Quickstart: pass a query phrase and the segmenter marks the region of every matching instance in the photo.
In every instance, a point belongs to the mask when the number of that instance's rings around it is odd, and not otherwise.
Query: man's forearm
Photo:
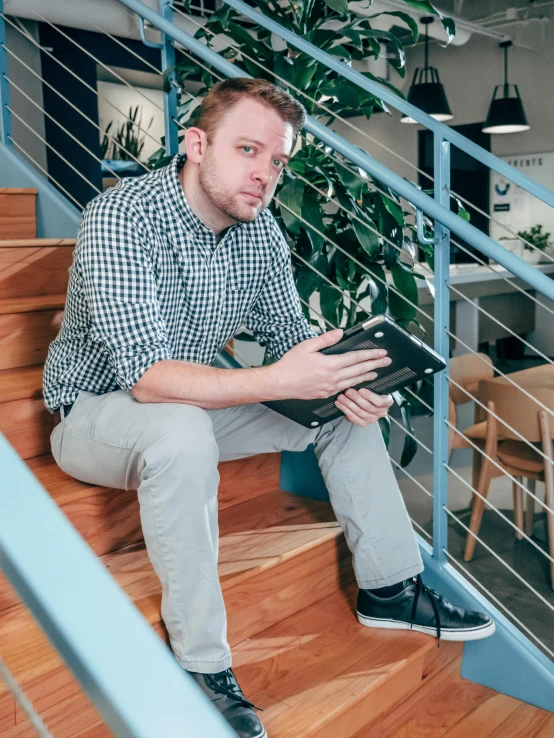
[[[207,409],[216,409],[277,399],[281,397],[273,366],[259,367],[244,369],[222,369],[194,363],[170,359],[160,361],[149,368],[130,391],[138,402],[179,402],[198,406]]]

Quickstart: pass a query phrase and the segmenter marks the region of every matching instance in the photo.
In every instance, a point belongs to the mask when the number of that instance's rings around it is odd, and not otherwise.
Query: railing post
[[[449,290],[450,232],[435,220],[434,227],[435,235],[441,239],[435,244],[434,261],[435,308],[434,313],[434,349],[447,361],[447,369],[434,377],[434,445],[433,556],[440,563],[446,563],[445,550],[448,542],[447,515],[444,508],[448,503],[448,473],[445,465],[448,461],[448,427],[446,423],[449,413],[449,403],[448,382],[446,376],[449,364],[449,336],[447,332],[450,327],[450,297]],[[434,199],[439,204],[450,210],[450,143],[442,138],[439,133],[434,133]]]
[[[11,145],[10,135],[11,137],[11,115],[8,109],[9,99],[8,67],[6,45],[6,38],[4,14],[4,0],[0,0],[0,142],[7,146]]]
[[[178,153],[179,144],[178,140],[177,113],[177,90],[175,84],[175,74],[173,68],[175,64],[175,50],[172,39],[166,34],[164,34],[164,44],[161,51],[161,55],[162,71],[172,68],[168,76],[169,88],[164,94],[164,112],[165,146],[167,156],[173,156]],[[159,0],[160,15],[169,22],[173,22],[173,12],[171,0]]]

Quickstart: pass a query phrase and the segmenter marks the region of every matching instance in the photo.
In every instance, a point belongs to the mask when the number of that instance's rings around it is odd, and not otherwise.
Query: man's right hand
[[[377,378],[376,370],[390,364],[391,360],[384,350],[378,349],[350,351],[342,354],[328,355],[321,353],[321,349],[336,343],[342,338],[343,329],[336,329],[299,343],[283,355],[281,359],[271,366],[281,399],[320,399],[329,397],[365,381]]]

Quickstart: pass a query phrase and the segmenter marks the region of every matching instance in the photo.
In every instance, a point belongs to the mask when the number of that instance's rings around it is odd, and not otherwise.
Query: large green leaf
[[[374,224],[367,223],[366,225],[357,219],[353,219],[352,224],[354,231],[359,242],[362,247],[371,258],[375,258],[377,256],[379,249],[379,238]]]
[[[325,0],[325,4],[330,8],[336,12],[342,15],[348,15],[348,0]]]
[[[297,216],[301,216],[302,206],[304,198],[305,184],[300,179],[295,179],[282,187],[278,194],[278,197],[282,206],[280,209],[281,215],[288,230],[293,234],[298,235],[300,232],[301,222]]]
[[[434,7],[432,3],[427,0],[403,0],[406,4],[414,8],[439,17],[448,37],[447,43],[451,42],[456,32],[455,23],[450,17],[446,16],[440,11]]]

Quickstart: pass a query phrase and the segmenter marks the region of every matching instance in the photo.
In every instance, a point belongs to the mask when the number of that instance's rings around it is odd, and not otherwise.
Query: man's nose
[[[271,178],[271,164],[259,162],[256,167],[253,173],[253,179],[263,184],[264,186],[267,185]]]

